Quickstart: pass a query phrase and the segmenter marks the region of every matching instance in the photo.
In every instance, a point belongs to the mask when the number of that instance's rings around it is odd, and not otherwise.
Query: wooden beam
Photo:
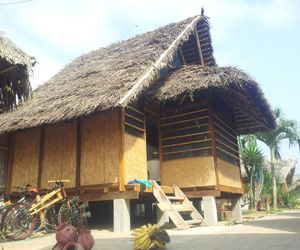
[[[43,167],[44,150],[44,131],[45,127],[42,125],[40,128],[40,135],[39,152],[38,169],[37,187],[39,190],[41,187],[41,183]]]
[[[90,201],[102,201],[106,200],[123,199],[138,199],[139,197],[139,192],[132,190],[131,191],[127,191],[119,192],[116,191],[112,192],[84,192],[80,194],[80,199]]]
[[[119,148],[119,191],[124,191],[126,190],[125,185],[125,166],[124,162],[125,138],[125,115],[124,108],[119,108],[119,135],[120,139]]]
[[[145,73],[145,74],[141,76],[133,86],[122,98],[118,103],[118,105],[123,106],[126,102],[140,87],[150,76],[155,74],[156,75],[159,68],[160,70],[162,64],[166,63],[165,62],[165,61],[169,61],[169,53],[171,53],[179,44],[181,40],[185,37],[187,32],[190,30],[192,30],[201,17],[202,16],[196,16],[191,22],[179,35],[171,44],[161,55],[155,63],[150,67],[148,69]]]
[[[198,190],[196,191],[184,191],[185,195],[189,198],[200,198],[205,196],[209,196],[218,197],[222,194],[221,193],[219,190]]]
[[[186,65],[186,60],[185,60],[183,52],[181,47],[178,48],[178,49],[181,60],[183,65]]]
[[[76,124],[76,181],[75,179],[76,184],[76,188],[80,188],[81,169],[81,134],[81,120],[79,119],[77,119]]]
[[[0,71],[0,75],[3,74],[4,74],[18,67],[15,65],[13,66],[11,66],[5,69],[1,70]]]
[[[15,143],[15,133],[11,133],[9,136],[9,146],[8,159],[7,174],[6,183],[5,194],[8,195],[10,193],[11,183],[13,168],[14,153]]]
[[[199,36],[198,38],[197,26],[196,28],[195,26],[194,30],[194,34],[196,42],[199,55],[199,60],[201,65],[204,65],[204,61],[201,48]]]
[[[243,193],[243,189],[241,188],[232,187],[223,185],[219,185],[220,191],[223,192],[232,193],[241,194]],[[242,183],[241,184],[242,186]]]

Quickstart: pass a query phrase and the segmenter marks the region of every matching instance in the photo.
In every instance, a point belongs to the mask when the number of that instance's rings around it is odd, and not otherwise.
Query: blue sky
[[[94,0],[35,0],[14,5],[1,5],[14,0],[0,0],[0,29],[3,32],[29,54],[34,55],[39,63],[35,66],[33,84],[34,88],[47,80],[67,63],[79,55],[109,44],[116,41],[128,38],[136,34],[151,30],[174,21],[178,21],[200,13],[201,6],[205,7],[205,14],[210,17],[212,29],[211,30],[215,56],[218,64],[222,66],[231,65],[236,66],[246,71],[259,82],[267,98],[273,107],[281,107],[284,111],[287,118],[294,119],[300,122],[299,102],[300,84],[299,64],[300,52],[299,48],[300,40],[300,0],[226,0],[186,0],[182,1],[172,0],[112,0],[108,1]],[[299,157],[299,152],[297,148],[289,149],[287,143],[282,143],[282,157]],[[300,163],[296,171],[300,174]]]

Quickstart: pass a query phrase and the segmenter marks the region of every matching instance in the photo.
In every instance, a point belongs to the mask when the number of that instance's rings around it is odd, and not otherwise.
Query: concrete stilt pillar
[[[203,197],[203,202],[204,218],[207,223],[211,226],[213,226],[217,225],[218,221],[217,214],[217,210],[215,198],[210,196],[206,196],[208,197]]]
[[[235,198],[231,200],[232,204],[232,220],[237,223],[242,222],[243,219],[242,214],[241,203],[240,198]]]
[[[130,231],[130,200],[122,199],[117,199],[113,200],[113,220],[114,232],[126,232]]]
[[[163,226],[164,224],[169,223],[169,218],[168,211],[161,211],[159,207],[157,206],[156,206],[157,222],[157,223],[159,226]]]

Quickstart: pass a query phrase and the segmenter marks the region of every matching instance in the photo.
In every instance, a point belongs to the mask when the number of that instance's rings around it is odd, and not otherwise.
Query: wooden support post
[[[39,154],[38,171],[37,188],[39,189],[41,188],[42,174],[43,166],[44,150],[44,127],[43,124],[40,128],[40,137],[39,150]]]
[[[113,202],[113,218],[114,232],[129,232],[130,230],[130,200],[128,199],[114,199]]]
[[[125,115],[124,108],[120,108],[119,111],[119,127],[120,125],[119,134],[120,138],[119,149],[119,191],[126,191],[125,184],[125,172],[124,157],[125,139]]]
[[[7,196],[10,192],[11,185],[11,181],[13,169],[14,152],[15,138],[15,134],[13,133],[12,132],[9,136],[9,145],[8,160],[7,175],[6,184],[5,193]]]
[[[199,55],[199,60],[201,65],[204,65],[204,61],[202,53],[200,41],[198,35],[197,29],[195,26],[194,31],[194,33],[197,47]]]
[[[214,125],[213,114],[213,107],[212,98],[211,95],[209,99],[208,98],[208,103],[209,121],[209,128],[211,132],[212,146],[212,154],[215,167],[216,183],[216,189],[219,190],[219,171],[217,158],[216,143],[216,138]]]
[[[80,189],[80,177],[81,165],[80,167],[81,159],[81,123],[80,119],[78,119],[76,125],[76,187],[79,191]]]

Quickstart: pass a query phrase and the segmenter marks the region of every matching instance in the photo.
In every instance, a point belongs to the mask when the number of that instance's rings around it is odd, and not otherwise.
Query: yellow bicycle
[[[70,180],[52,180],[47,183],[54,183],[55,187],[48,193],[44,195],[39,194],[38,190],[34,189],[30,189],[30,193],[35,193],[35,200],[29,204],[25,199],[25,201],[17,202],[7,209],[3,215],[1,224],[1,228],[2,232],[7,239],[15,240],[19,240],[24,239],[30,236],[35,229],[39,231],[39,230],[44,229],[48,232],[51,232],[55,230],[58,223],[58,218],[59,208],[64,201],[67,205],[68,204],[66,192],[64,188],[64,183],[68,183]]]

